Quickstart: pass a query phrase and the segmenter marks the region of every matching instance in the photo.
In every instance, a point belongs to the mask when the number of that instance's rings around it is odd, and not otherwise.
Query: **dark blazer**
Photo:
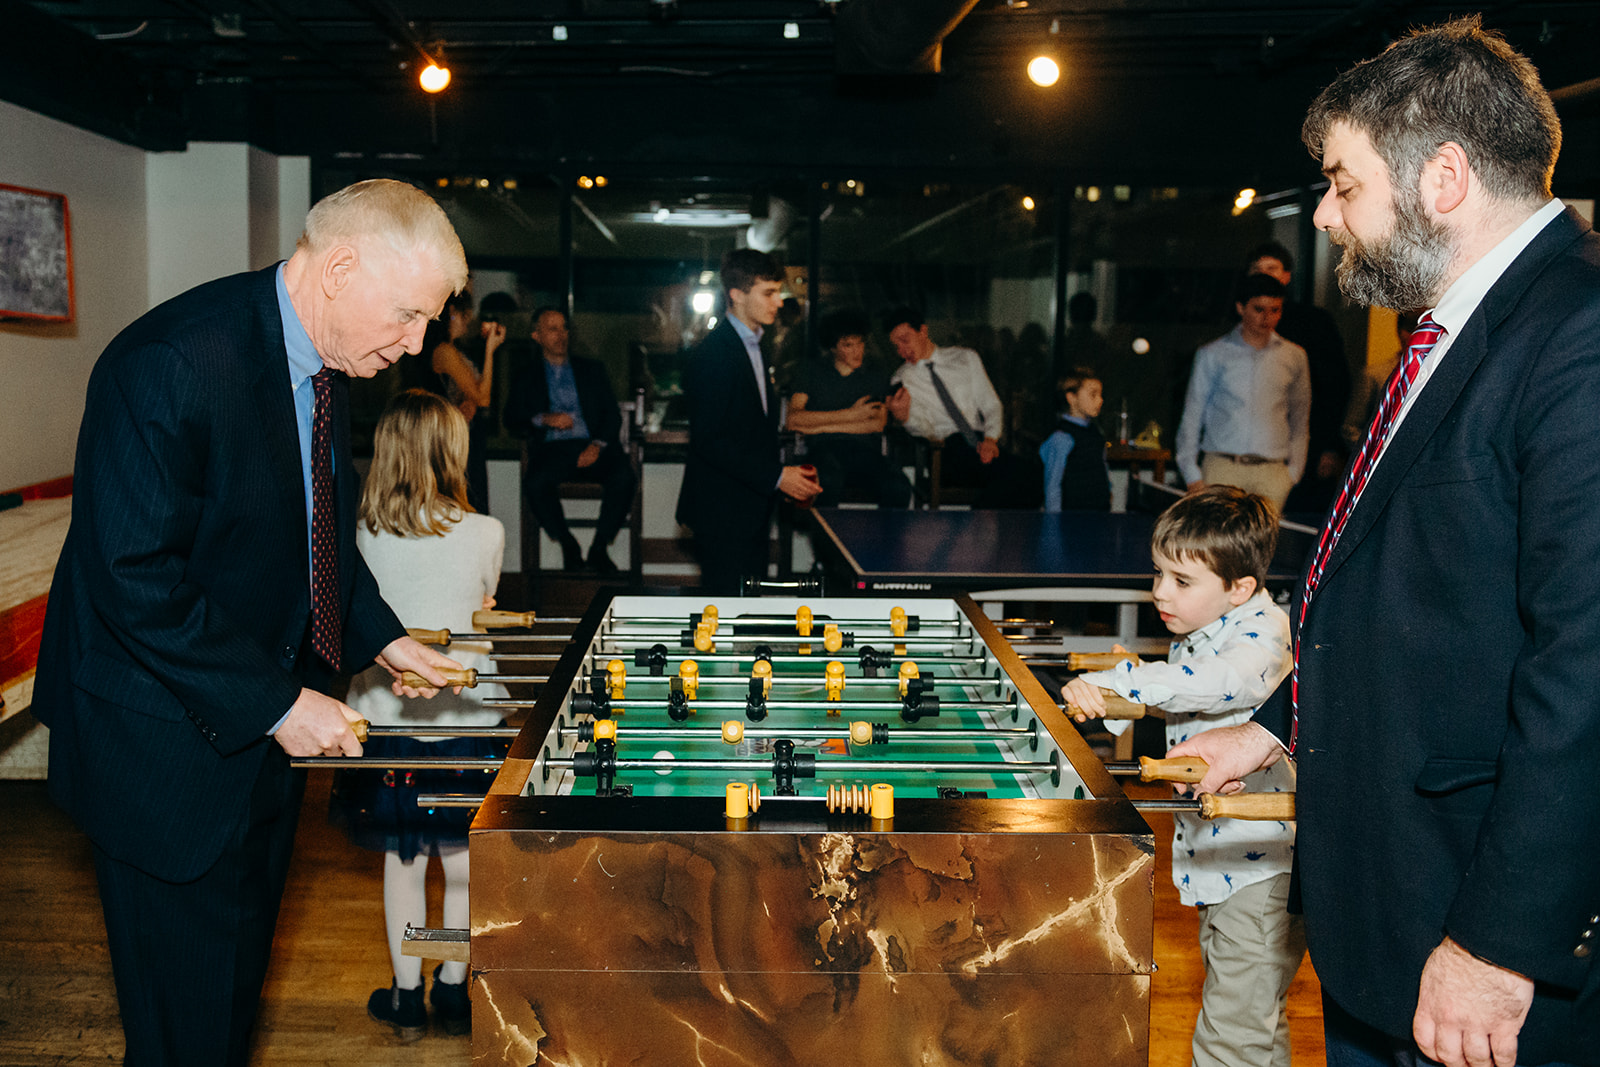
[[[618,445],[621,425],[620,410],[605,367],[598,360],[569,356],[581,412],[591,440],[606,442],[609,448]],[[507,398],[504,420],[507,431],[515,436],[527,438],[532,448],[544,442],[545,429],[533,423],[533,418],[550,410],[544,359],[536,350],[532,358],[518,362]]]
[[[50,792],[99,847],[124,862],[172,882],[192,879],[212,866],[243,814],[262,759],[276,742],[266,736],[306,687],[325,688],[332,676],[307,650],[309,574],[306,508],[296,422],[275,288],[275,268],[209,283],[162,304],[122,331],[99,358],[91,375],[76,456],[72,520],[51,588],[36,677],[33,710],[50,729]],[[348,381],[336,375],[332,417],[345,671],[360,670],[405,630],[379,596],[376,584],[355,546],[358,481],[348,442]]]
[[[1519,1063],[1600,1063],[1600,805],[1595,799],[1595,757],[1600,747],[1600,468],[1592,427],[1600,405],[1600,238],[1571,210],[1548,225],[1495,284],[1449,349],[1388,444],[1325,569],[1300,634],[1297,861],[1311,953],[1324,989],[1352,1014],[1394,1036],[1409,1037],[1422,966],[1445,933],[1476,955],[1532,977],[1539,985],[1519,1046]],[[1293,728],[1287,683],[1256,715],[1286,743]]]
[[[766,537],[766,525],[781,471],[778,429],[780,406],[769,372],[765,381],[758,381],[745,347],[730,320],[725,317],[689,355],[683,377],[690,427],[689,451],[676,514],[677,521],[702,534],[710,527],[718,527],[734,535]],[[767,410],[762,412],[761,392],[766,392]]]

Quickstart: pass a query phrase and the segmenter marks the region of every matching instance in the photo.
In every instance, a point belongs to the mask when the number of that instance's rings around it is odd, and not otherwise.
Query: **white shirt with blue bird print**
[[[1287,676],[1291,667],[1288,617],[1265,592],[1260,592],[1204,627],[1172,642],[1168,662],[1124,663],[1111,670],[1085,673],[1083,679],[1136,702],[1164,710],[1168,747],[1206,730],[1243,724]],[[1221,819],[1207,821],[1194,814],[1174,814],[1173,877],[1183,903],[1192,906],[1219,903],[1240,888],[1289,871],[1293,861],[1294,822]],[[1248,792],[1294,791],[1294,765],[1286,758],[1243,779]]]

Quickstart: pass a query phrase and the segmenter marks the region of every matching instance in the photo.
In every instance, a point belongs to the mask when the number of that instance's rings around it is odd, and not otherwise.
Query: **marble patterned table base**
[[[874,832],[861,820],[860,831],[619,833],[572,830],[475,830],[471,836],[474,1063],[477,1067],[624,1064],[1087,1064],[1114,1067],[1147,1063],[1152,933],[1153,847],[1147,834],[1076,832],[914,833]]]

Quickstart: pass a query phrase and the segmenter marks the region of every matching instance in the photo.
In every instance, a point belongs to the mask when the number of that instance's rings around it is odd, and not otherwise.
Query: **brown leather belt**
[[[1286,460],[1251,454],[1240,455],[1214,452],[1206,454],[1231,461],[1241,465],[1286,464]]]

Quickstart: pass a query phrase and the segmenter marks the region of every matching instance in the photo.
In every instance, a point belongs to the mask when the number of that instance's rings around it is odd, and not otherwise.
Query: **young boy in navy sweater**
[[[1039,455],[1044,464],[1044,512],[1051,513],[1072,510],[1109,511],[1111,495],[1109,475],[1105,454],[1106,441],[1094,423],[1103,406],[1103,389],[1101,380],[1089,368],[1077,368],[1062,379],[1061,386],[1067,405],[1067,411],[1060,416],[1056,431],[1040,446]]]

